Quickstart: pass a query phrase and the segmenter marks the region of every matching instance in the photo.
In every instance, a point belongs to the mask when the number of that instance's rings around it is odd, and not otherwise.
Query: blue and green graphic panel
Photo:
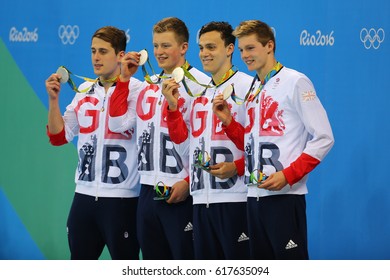
[[[69,255],[67,246],[66,225],[66,218],[74,191],[74,165],[77,160],[75,147],[71,144],[61,147],[52,147],[49,143],[46,134],[47,110],[41,102],[6,48],[2,40],[0,40],[0,82],[3,86],[2,103],[0,114],[0,129],[1,133],[0,142],[0,195],[1,199],[0,210],[0,257],[4,259],[42,259],[68,259]]]

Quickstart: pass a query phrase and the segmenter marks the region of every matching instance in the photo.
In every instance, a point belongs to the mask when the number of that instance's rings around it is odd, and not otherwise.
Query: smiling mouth
[[[168,59],[167,57],[157,57],[157,60],[160,61],[164,61]]]

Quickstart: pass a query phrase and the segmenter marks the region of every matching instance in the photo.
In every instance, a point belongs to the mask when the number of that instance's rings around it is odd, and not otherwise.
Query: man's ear
[[[227,57],[231,57],[234,52],[234,45],[235,44],[231,43],[226,47],[227,51]]]
[[[182,42],[181,50],[181,54],[184,56],[188,50],[188,42],[184,42],[183,44]]]

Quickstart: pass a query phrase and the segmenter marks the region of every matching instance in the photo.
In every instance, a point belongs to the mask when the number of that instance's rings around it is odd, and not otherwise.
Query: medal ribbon
[[[260,84],[258,88],[254,94],[252,94],[253,88],[253,86],[251,86],[251,87],[247,94],[246,94],[244,102],[246,101],[251,102],[256,98],[263,88],[268,81],[280,71],[283,67],[283,65],[279,62],[277,62],[277,63],[265,77],[263,81],[262,82],[258,76],[255,77],[259,78],[260,82]],[[256,80],[254,80],[253,85],[255,81]]]
[[[240,105],[244,103],[245,101],[245,99],[243,99],[237,96],[235,92],[234,85],[235,84],[232,84],[233,90],[230,97],[231,97],[234,102],[238,105]]]
[[[208,88],[215,88],[222,84],[226,81],[237,72],[237,69],[232,69],[235,67],[232,67],[226,72],[218,83],[214,84],[213,80],[212,79],[208,85],[199,83],[196,79],[188,70],[183,68],[185,77],[186,77],[197,84],[203,87],[205,87],[205,89],[202,93],[196,94],[192,94],[192,93],[184,81],[183,79],[183,84],[185,87],[188,94],[192,97],[198,97],[203,95]]]
[[[199,83],[193,75],[189,72],[190,66],[190,65],[186,59],[185,64],[180,67],[183,69],[184,75],[186,77],[192,81],[200,85],[205,87],[209,87],[210,86]],[[184,79],[181,81],[187,93],[192,97],[197,97],[193,95],[192,92],[189,87],[185,81],[185,79]],[[201,95],[196,95],[199,96]]]
[[[222,84],[235,74],[238,70],[236,69],[232,69],[235,67],[233,67],[229,69],[224,75],[221,79],[215,86],[216,87],[217,87]]]
[[[161,75],[157,75],[154,70],[148,56],[147,61],[147,63],[153,74],[153,76],[157,76],[158,77],[158,81],[154,82],[152,80],[149,73],[148,72],[145,65],[144,63],[141,68],[142,68],[143,75],[145,80],[150,84],[158,84],[162,78],[163,79],[168,78],[168,76]]]
[[[64,66],[59,66],[65,69],[68,72],[69,76],[67,83],[68,83],[72,90],[78,93],[84,93],[88,91],[89,91],[93,84],[99,81],[99,78],[92,79],[90,78],[74,74],[70,71]],[[71,78],[70,75],[72,75],[79,78],[89,82],[90,82],[94,83],[90,86],[85,89],[80,91],[74,82]],[[116,77],[106,80],[100,80],[102,82],[109,83],[117,81],[118,77],[117,75]]]

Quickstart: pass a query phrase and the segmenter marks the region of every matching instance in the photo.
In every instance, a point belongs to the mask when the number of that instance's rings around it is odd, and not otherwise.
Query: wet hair
[[[125,51],[127,39],[126,34],[124,31],[112,26],[107,26],[100,28],[93,34],[92,39],[94,38],[98,38],[103,40],[111,44],[111,45],[114,49],[116,54],[117,54],[121,51]]]
[[[242,22],[237,26],[233,32],[233,35],[237,38],[254,34],[256,35],[259,42],[264,46],[271,40],[274,42],[274,54],[276,50],[276,43],[274,33],[273,31],[269,25],[259,20],[248,20]]]
[[[176,36],[175,36],[178,42],[181,43],[188,43],[189,39],[189,32],[187,27],[183,21],[175,17],[169,17],[163,19],[156,23],[153,27],[153,33],[162,33],[170,31],[174,32]]]

